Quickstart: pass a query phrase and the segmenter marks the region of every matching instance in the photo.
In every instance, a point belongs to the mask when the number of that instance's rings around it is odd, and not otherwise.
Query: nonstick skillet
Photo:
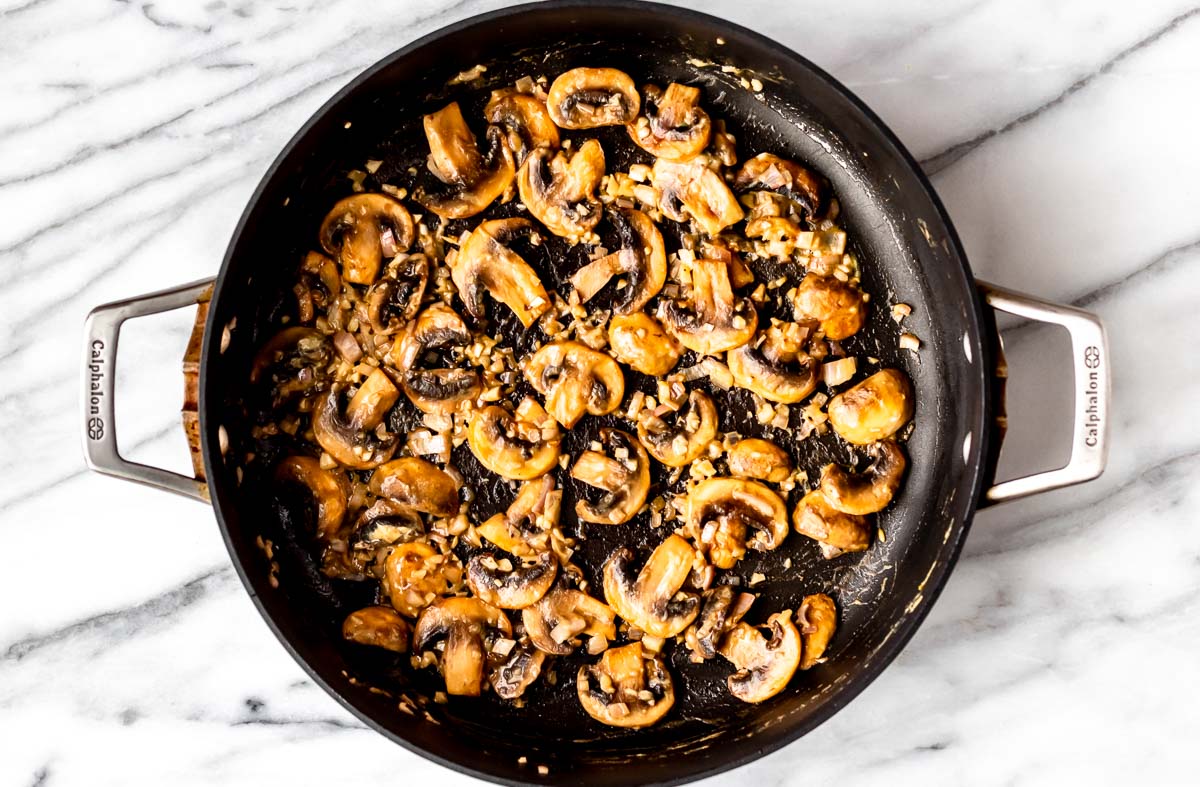
[[[95,470],[211,501],[233,562],[269,626],[316,682],[371,727],[407,748],[462,772],[501,782],[616,784],[685,782],[744,764],[804,735],[845,705],[891,662],[924,618],[954,565],[975,510],[980,506],[1098,477],[1105,463],[1108,355],[1102,328],[1093,315],[975,282],[949,218],[918,165],[881,121],[852,94],[813,64],[763,36],[711,16],[656,4],[551,2],[496,11],[444,28],[397,51],[359,76],[312,117],[273,163],[242,216],[216,279],[99,307],[89,318],[86,332],[83,414],[86,461]],[[743,155],[767,150],[801,161],[829,179],[842,207],[842,222],[862,263],[864,288],[880,300],[913,306],[904,328],[922,338],[919,353],[897,348],[897,329],[885,308],[873,309],[867,327],[849,342],[853,352],[906,370],[918,393],[915,426],[906,444],[912,467],[901,495],[878,519],[885,536],[864,553],[827,561],[795,534],[777,552],[754,556],[741,570],[767,574],[754,609],[761,615],[796,606],[805,593],[828,592],[839,602],[839,630],[827,662],[796,677],[784,693],[761,705],[746,705],[730,697],[724,686],[727,664],[683,665],[682,648],[673,659],[678,701],[667,720],[650,729],[627,731],[602,727],[587,717],[566,687],[539,680],[522,710],[493,698],[431,703],[432,688],[389,655],[341,641],[336,628],[346,613],[370,599],[322,576],[303,538],[305,510],[273,489],[245,453],[274,450],[249,438],[256,411],[247,376],[253,352],[282,325],[296,266],[327,209],[351,188],[345,174],[369,159],[384,160],[381,180],[424,162],[420,116],[456,99],[475,118],[489,91],[527,75],[555,75],[578,65],[620,67],[641,83],[681,82],[702,87],[708,112],[727,121]],[[1057,470],[993,485],[994,461],[1003,432],[1002,362],[992,309],[1065,326],[1071,334],[1077,398],[1071,461]],[[195,478],[129,462],[116,452],[113,398],[117,341],[123,320],[195,304],[201,308],[185,362],[185,423],[194,447]],[[641,525],[589,532],[580,563],[595,568],[619,542],[644,548],[662,538]],[[455,453],[478,495],[472,513],[482,518],[503,507],[511,494],[488,482]],[[826,461],[848,458],[832,436],[790,447],[812,476]],[[757,429],[747,404],[733,397],[722,408],[722,428],[752,433]],[[605,422],[595,418],[563,448],[575,453]],[[531,260],[550,288],[562,281],[547,257]],[[475,64],[487,66],[476,82],[447,84]],[[519,348],[527,339],[501,319],[500,333]],[[396,698],[403,693],[421,705],[415,714],[401,712]],[[569,684],[578,662],[568,660],[555,670]]]

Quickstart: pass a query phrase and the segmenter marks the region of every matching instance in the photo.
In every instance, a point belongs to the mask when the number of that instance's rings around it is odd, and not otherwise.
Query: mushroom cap
[[[695,557],[695,552],[689,543],[679,535],[671,534],[655,549],[639,573],[634,577],[632,569],[634,554],[631,549],[623,547],[614,551],[603,566],[603,587],[606,600],[618,615],[647,634],[658,637],[671,637],[686,629],[699,613],[699,598],[695,594],[680,592],[690,573]]]
[[[393,435],[381,440],[372,429],[362,429],[343,418],[338,408],[340,385],[334,384],[328,393],[318,401],[314,409],[312,424],[314,435],[321,447],[342,465],[355,469],[372,469],[389,460],[399,444],[399,436]]]
[[[532,150],[542,147],[556,149],[560,143],[558,129],[551,118],[544,100],[532,95],[509,88],[493,91],[484,111],[487,121],[505,129],[507,144],[514,154],[517,166],[521,165]]]
[[[855,444],[867,444],[886,439],[894,434],[912,418],[914,402],[912,388],[907,376],[899,369],[884,369],[833,397],[829,402],[827,408],[830,424],[843,439]]]
[[[731,585],[720,585],[707,589],[702,594],[702,606],[699,615],[688,631],[687,643],[701,660],[714,659],[720,652],[720,647],[729,631],[737,624],[750,608],[756,597],[752,594],[740,592]]]
[[[770,401],[789,404],[799,402],[808,397],[815,389],[820,377],[820,362],[804,353],[798,353],[794,359],[770,355],[767,341],[761,344],[749,343],[731,350],[726,357],[726,363],[736,385],[749,390]],[[777,330],[774,326],[766,333]]]
[[[551,85],[547,99],[547,106],[551,117],[558,126],[565,129],[585,129],[611,125],[625,125],[636,119],[640,106],[640,98],[633,81],[626,73],[614,68],[594,68],[580,67],[568,71],[557,77]]]
[[[415,366],[429,350],[442,350],[441,355],[445,356],[450,348],[468,346],[474,341],[471,333],[459,315],[444,303],[434,303],[424,310],[408,328],[400,339],[394,343],[391,358],[400,373],[401,386],[407,396],[419,410],[429,413],[445,413],[454,411],[460,402],[478,396],[482,389],[482,381],[477,370],[457,368],[419,369]]]
[[[576,513],[581,521],[603,524],[622,524],[633,518],[645,503],[650,488],[649,457],[633,437],[624,431],[604,427],[599,433],[600,443],[613,453],[616,458],[591,450],[582,453],[571,470],[571,477],[587,484],[604,490],[606,494],[596,503],[580,498],[576,504]]]
[[[819,593],[805,596],[796,617],[803,644],[803,655],[799,669],[806,670],[822,661],[825,652],[836,631],[837,623],[837,610],[834,601],[827,595]]]
[[[624,378],[619,366],[610,356],[576,341],[556,341],[544,345],[523,363],[524,376],[534,388],[546,397],[546,409],[563,427],[572,428],[585,413],[600,415],[611,413],[619,406],[624,394]]]
[[[651,181],[660,194],[659,207],[666,216],[676,221],[685,222],[690,219],[706,234],[715,236],[724,229],[742,220],[745,215],[742,207],[720,174],[708,166],[707,159],[698,156],[686,162],[675,162],[660,158],[656,160],[651,173]]]
[[[841,512],[831,506],[819,489],[807,493],[797,504],[793,512],[793,526],[797,532],[820,542],[823,556],[829,559],[846,552],[859,552],[867,550],[870,543],[870,531],[864,517]]]
[[[506,246],[509,242],[531,231],[532,225],[527,219],[510,218],[485,221],[472,231],[450,263],[451,275],[468,313],[477,318],[485,316],[484,291],[511,309],[526,329],[550,307],[550,301],[538,276],[525,260]]]
[[[668,329],[683,346],[698,353],[711,355],[745,345],[753,337],[758,323],[757,313],[750,299],[734,295],[730,279],[729,265],[721,260],[698,259],[692,263],[692,287],[690,297],[684,301],[670,300],[661,304],[659,316]]]
[[[810,217],[815,216],[822,210],[825,190],[824,182],[815,174],[801,165],[771,153],[761,153],[743,163],[733,179],[734,188],[739,190],[764,189],[784,194],[795,200]]]
[[[414,630],[412,647],[417,651],[425,650],[435,639],[446,638],[446,643],[441,659],[441,669],[449,695],[478,696],[482,689],[486,656],[485,639],[498,634],[508,638],[512,637],[512,627],[504,612],[476,598],[464,597],[452,597],[439,600],[422,612]]]
[[[773,490],[760,482],[735,478],[710,478],[694,486],[688,494],[688,523],[696,528],[697,532],[703,532],[710,522],[719,525],[725,520],[739,522],[745,529],[754,531],[754,535],[746,542],[746,546],[759,551],[769,551],[779,547],[788,534],[787,508],[780,496]]]
[[[285,482],[297,483],[309,488],[316,506],[316,533],[319,540],[330,541],[340,532],[347,508],[347,495],[345,487],[345,479],[322,467],[317,459],[305,456],[289,456],[280,461],[275,470],[275,479]]]
[[[569,655],[578,647],[577,637],[583,635],[602,636],[609,640],[616,639],[615,613],[609,606],[581,591],[563,587],[558,587],[551,590],[536,603],[522,610],[522,621],[531,641],[538,649],[553,655]]]
[[[722,656],[732,662],[738,671],[726,680],[731,693],[740,700],[750,703],[762,702],[778,694],[785,688],[799,666],[803,648],[800,635],[793,622],[791,609],[770,615],[767,624],[771,639],[766,638],[757,628],[745,623],[738,623],[726,636],[720,650]]]
[[[830,506],[844,513],[862,515],[878,512],[888,505],[899,488],[907,465],[902,449],[895,441],[890,439],[869,445],[867,452],[873,459],[872,464],[861,473],[852,473],[840,465],[831,463],[823,468],[820,480],[820,491]]]
[[[554,234],[575,243],[588,237],[604,213],[602,204],[595,195],[605,171],[605,160],[602,146],[595,140],[587,140],[573,153],[540,148],[531,151],[518,173],[517,184],[521,200],[532,215]]]
[[[467,125],[456,101],[423,118],[424,128],[430,148],[429,169],[441,181],[454,187],[448,194],[430,194],[419,188],[413,195],[417,201],[443,219],[463,219],[476,215],[510,189],[516,170],[512,153],[505,141],[503,130],[497,126],[489,126],[486,133],[487,153],[481,154],[474,135]]]
[[[316,251],[308,251],[302,263],[293,290],[297,297],[298,321],[305,324],[311,323],[315,317],[317,308],[326,309],[334,302],[341,290],[341,278],[336,266],[330,258]]]
[[[427,285],[430,269],[429,258],[423,254],[410,254],[396,259],[388,265],[383,276],[372,285],[365,295],[368,319],[373,330],[379,334],[388,335],[396,333],[417,314]]]
[[[617,314],[611,318],[608,325],[609,349],[615,359],[646,375],[654,377],[666,375],[677,363],[683,349],[680,343],[669,333],[658,319],[643,312],[636,311],[627,315]]]
[[[839,279],[808,273],[797,287],[793,301],[794,313],[797,320],[813,320],[819,323],[827,338],[838,341],[848,338],[862,328],[866,319],[868,307],[861,290]]]
[[[688,160],[699,154],[707,147],[712,129],[712,124],[708,114],[699,106],[701,91],[695,87],[672,83],[664,90],[652,84],[644,85],[643,115],[627,127],[631,138],[638,146],[657,157],[672,161]]]
[[[505,478],[516,480],[527,480],[545,475],[558,463],[561,438],[558,425],[534,399],[526,397],[513,414],[499,405],[491,405],[474,412],[470,420],[467,436],[469,446],[474,456],[489,470]]]
[[[562,492],[555,490],[555,478],[549,474],[538,478],[524,482],[506,512],[495,515],[476,527],[476,534],[498,547],[520,558],[533,558],[551,549],[550,529],[558,523]]]
[[[685,466],[701,456],[716,436],[719,423],[716,407],[711,398],[702,391],[692,390],[683,407],[674,413],[674,423],[669,423],[663,418],[668,412],[658,413],[661,407],[654,411],[643,410],[638,417],[638,439],[651,456],[667,466],[676,467]]]
[[[547,551],[530,563],[519,562],[514,565],[506,558],[497,559],[495,552],[475,554],[467,563],[467,583],[473,593],[479,598],[494,606],[504,609],[522,609],[535,603],[548,592],[556,577],[558,564],[553,554]]]
[[[593,718],[607,725],[626,728],[640,728],[650,726],[662,719],[674,704],[673,682],[662,660],[658,656],[645,653],[641,641],[617,648],[612,648],[604,652],[597,664],[581,666],[577,676],[577,695],[585,711]]]
[[[339,200],[324,219],[319,232],[319,239],[323,249],[338,260],[342,267],[342,276],[349,283],[363,285],[372,284],[378,275],[386,246],[392,253],[407,251],[414,239],[414,224],[410,213],[399,201],[388,195],[377,193],[359,193]]]
[[[457,485],[450,475],[433,463],[419,457],[403,457],[388,462],[378,467],[371,476],[369,487],[371,492],[408,506],[417,511],[428,513],[441,517],[448,517],[458,513],[460,497]]]
[[[361,644],[379,647],[398,653],[406,653],[409,647],[410,627],[407,621],[392,608],[380,606],[371,606],[351,613],[343,622],[342,633],[345,639]]]
[[[526,640],[519,640],[509,654],[505,662],[494,668],[489,676],[488,680],[496,694],[503,699],[516,699],[522,696],[527,688],[539,677],[547,655],[534,647]]]
[[[455,557],[451,554],[443,555],[430,545],[422,541],[412,541],[395,546],[386,558],[383,586],[392,606],[403,615],[415,618],[440,596],[450,592],[460,571]]]
[[[792,462],[788,453],[773,442],[760,438],[748,438],[739,441],[727,452],[727,459],[730,471],[734,476],[757,479],[774,483],[781,483],[792,473]]]
[[[606,214],[617,232],[618,250],[594,260],[572,275],[571,282],[581,302],[589,302],[614,276],[621,275],[628,281],[618,290],[613,309],[619,315],[635,313],[660,292],[666,281],[667,268],[665,248],[661,233],[650,218],[644,213],[635,209],[610,208]]]

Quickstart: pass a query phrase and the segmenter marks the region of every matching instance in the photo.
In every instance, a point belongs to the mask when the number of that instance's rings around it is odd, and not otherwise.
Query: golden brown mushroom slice
[[[836,278],[820,276],[809,272],[797,287],[793,303],[795,319],[816,321],[829,339],[840,341],[851,336],[861,329],[866,319],[868,308],[861,290]]]
[[[840,465],[831,463],[822,468],[819,489],[831,507],[848,514],[864,515],[881,511],[890,503],[900,486],[907,464],[903,451],[893,439],[869,445],[867,452],[873,461],[862,473],[853,473]]]
[[[322,468],[318,459],[305,456],[290,456],[280,461],[275,470],[275,478],[282,482],[304,485],[311,493],[316,507],[316,535],[319,540],[328,541],[334,538],[340,530],[347,510],[346,482],[343,476]]]
[[[660,194],[659,207],[667,217],[680,222],[694,221],[698,228],[709,235],[716,235],[726,228],[742,220],[745,214],[740,204],[720,174],[708,166],[708,161],[701,156],[685,162],[673,162],[661,158],[656,160],[651,173],[651,181]]]
[[[691,265],[692,286],[690,296],[683,299],[666,301],[660,305],[660,317],[663,323],[683,346],[698,353],[711,355],[738,347],[748,342],[754,335],[758,322],[757,312],[749,298],[736,296],[731,286],[729,268],[725,262],[708,259],[698,259]]]
[[[557,574],[558,563],[553,553],[548,551],[530,560],[513,560],[496,552],[486,552],[474,555],[467,563],[466,581],[474,595],[492,605],[504,609],[523,609],[535,603],[545,595],[553,584]]]
[[[344,198],[335,204],[322,223],[318,237],[323,249],[338,260],[342,267],[342,277],[351,284],[370,285],[376,280],[384,256],[390,258],[409,249],[414,239],[414,224],[410,213],[399,201],[385,194],[373,193],[361,193]]]
[[[539,148],[557,149],[561,141],[557,128],[550,116],[545,101],[533,95],[507,88],[493,91],[484,111],[487,121],[505,129],[507,144],[516,157],[516,165],[520,167],[532,151]]]
[[[685,640],[687,647],[693,652],[692,661],[696,662],[715,658],[720,652],[720,648],[727,634],[733,629],[749,610],[756,598],[753,594],[740,592],[731,585],[719,585],[703,591],[701,610],[696,620],[688,630]]]
[[[327,370],[333,358],[333,349],[329,339],[312,327],[293,326],[280,331],[263,344],[254,357],[249,374],[249,380],[252,385],[269,383],[273,407],[280,407],[290,401],[309,396],[324,388],[327,378]]]
[[[303,324],[311,323],[319,311],[325,310],[336,301],[341,289],[341,279],[336,266],[331,259],[315,251],[309,251],[301,265],[297,281],[292,290],[297,295],[298,321]]]
[[[571,477],[606,492],[597,503],[584,499],[577,500],[576,513],[581,521],[603,524],[622,524],[633,518],[646,502],[650,486],[649,458],[644,450],[631,435],[620,430],[604,428],[599,431],[599,442],[612,456],[593,450],[582,452],[571,471]]]
[[[450,263],[452,277],[468,313],[477,318],[485,317],[486,309],[483,297],[485,291],[512,310],[526,329],[551,306],[548,296],[538,276],[523,258],[509,248],[508,244],[532,230],[532,223],[525,219],[511,218],[485,221],[472,231]]]
[[[698,533],[701,547],[715,567],[726,569],[733,568],[749,548],[761,551],[768,551],[778,548],[788,534],[787,509],[782,499],[770,488],[756,481],[731,478],[710,478],[694,486],[688,494],[688,524]]]
[[[453,553],[441,554],[431,545],[422,541],[412,541],[395,546],[386,559],[382,586],[393,608],[403,615],[415,618],[428,606],[442,596],[450,593],[461,578],[462,569]]]
[[[561,424],[570,430],[584,414],[603,415],[613,412],[620,404],[624,394],[624,377],[618,364],[608,355],[575,341],[560,341],[545,344],[523,363],[524,375],[534,389],[546,397],[546,410]]]
[[[312,424],[314,436],[321,448],[340,464],[353,469],[372,469],[389,460],[399,444],[399,436],[393,433],[381,438],[375,428],[379,423],[368,426],[361,420],[344,417],[339,410],[341,386],[335,384],[324,397],[319,400],[314,409]]]
[[[655,377],[665,375],[676,365],[683,350],[682,345],[668,332],[659,320],[643,312],[635,312],[627,315],[616,314],[609,320],[608,331],[609,349],[615,359],[646,375]]]
[[[726,363],[736,385],[749,390],[770,401],[789,404],[802,401],[814,391],[820,378],[820,363],[803,351],[803,338],[806,330],[793,323],[774,324],[765,331],[761,339],[731,350],[726,357]]]
[[[837,623],[837,612],[835,603],[828,595],[818,593],[806,596],[796,614],[796,619],[803,643],[803,654],[800,664],[800,669],[807,670],[824,660],[824,654],[836,631]]]
[[[596,194],[605,170],[605,160],[602,146],[595,140],[587,140],[572,155],[565,151],[554,152],[547,148],[539,148],[530,153],[518,174],[517,185],[521,200],[532,215],[554,234],[576,243],[590,236],[603,214],[603,207]]]
[[[473,454],[485,468],[505,478],[516,480],[527,480],[539,477],[550,471],[558,462],[561,438],[558,424],[536,400],[526,396],[513,414],[500,405],[491,405],[472,413],[467,435],[468,444]]]
[[[777,484],[783,481],[792,473],[792,460],[786,451],[771,441],[759,438],[748,438],[739,441],[728,451],[727,458],[730,471],[734,476],[757,479]]]
[[[403,457],[388,462],[378,467],[371,476],[369,488],[372,493],[405,505],[415,510],[441,517],[448,517],[458,513],[460,498],[457,485],[451,476],[433,463],[419,457]]]
[[[793,525],[796,532],[818,541],[822,555],[825,559],[832,559],[844,553],[865,551],[870,546],[870,531],[865,517],[841,512],[831,506],[819,490],[813,490],[804,496],[797,504],[793,512]]]
[[[540,675],[546,660],[546,654],[532,645],[526,637],[516,641],[504,657],[505,661],[491,671],[488,680],[496,694],[503,699],[516,699],[522,696],[528,688]],[[501,642],[499,641],[492,655],[497,655]]]
[[[906,374],[898,369],[884,369],[832,398],[827,407],[830,424],[841,437],[851,443],[865,445],[891,437],[913,417],[914,399],[911,385]]]
[[[522,610],[522,622],[533,645],[550,655],[570,655],[579,645],[578,637],[585,635],[602,637],[609,641],[616,638],[615,613],[609,606],[581,591],[563,587],[558,587],[550,591],[535,604]]]
[[[755,627],[743,622],[736,625],[727,635],[721,647],[720,654],[733,663],[738,670],[726,680],[731,694],[744,702],[760,703],[780,693],[787,685],[800,665],[803,648],[801,637],[792,620],[792,610],[784,610],[769,617],[766,626],[770,638],[765,636]]]
[[[626,125],[637,117],[640,106],[640,97],[632,79],[622,71],[611,68],[592,68],[583,67],[570,70],[557,77],[551,85],[547,99],[547,105],[550,116],[559,127],[566,129],[586,129],[612,125]]]
[[[416,407],[425,413],[448,413],[454,411],[462,401],[476,398],[482,392],[482,381],[477,369],[453,368],[418,369],[418,364],[431,352],[444,359],[458,348],[465,348],[474,341],[472,334],[459,315],[444,303],[435,303],[424,310],[408,328],[401,339],[393,345],[391,360],[399,372],[401,386],[405,394]]]
[[[634,552],[626,547],[616,549],[603,566],[603,587],[606,600],[618,615],[647,634],[658,637],[671,637],[683,631],[696,617],[699,611],[699,598],[696,594],[680,591],[690,574],[696,553],[689,543],[679,535],[671,534],[655,549],[641,570],[635,576],[633,569]]]
[[[699,105],[701,91],[695,87],[672,83],[664,90],[650,83],[644,87],[643,114],[628,126],[629,135],[638,146],[657,157],[671,161],[683,161],[698,156],[708,145],[712,129],[710,117]]]
[[[512,626],[503,611],[478,599],[466,597],[454,597],[440,600],[423,610],[414,630],[413,647],[415,651],[429,650],[437,640],[444,640],[445,644],[440,661],[440,668],[445,681],[447,694],[459,696],[480,696],[484,684],[486,658],[490,645],[500,638],[512,638]]]
[[[380,606],[371,606],[351,613],[343,622],[342,633],[345,639],[361,644],[383,648],[398,653],[406,653],[409,647],[410,629],[409,623],[392,608]]]
[[[617,233],[617,250],[589,263],[571,276],[571,282],[581,302],[590,301],[614,276],[621,275],[623,283],[618,289],[613,308],[618,315],[627,315],[639,310],[661,291],[666,279],[667,269],[665,246],[661,234],[651,219],[643,212],[631,209],[613,208],[606,214]]]
[[[418,188],[413,196],[417,201],[443,219],[464,219],[478,214],[510,188],[516,171],[512,153],[505,142],[503,129],[490,125],[487,130],[487,153],[481,153],[474,135],[466,123],[456,101],[440,110],[424,117],[424,127],[430,150],[428,165],[431,172],[442,182],[452,187],[447,193],[433,194]]]
[[[380,368],[375,368],[361,384],[346,406],[346,420],[353,427],[365,430],[373,429],[379,426],[399,397],[400,393],[387,372]]]
[[[365,297],[368,319],[372,328],[377,334],[388,335],[396,333],[418,313],[427,284],[430,270],[429,258],[423,254],[412,254],[395,258],[387,267],[383,275],[368,290]]]
[[[763,189],[777,192],[794,199],[811,218],[822,212],[826,189],[822,180],[807,168],[771,153],[761,153],[745,162],[736,174],[733,182],[734,188],[740,190]]]
[[[513,501],[505,512],[496,514],[475,528],[477,534],[496,546],[520,558],[534,558],[551,549],[550,530],[558,524],[562,493],[555,489],[555,478],[549,474],[537,479],[525,481]]]
[[[701,391],[692,390],[683,407],[673,412],[665,404],[654,410],[643,410],[639,415],[637,428],[639,441],[653,457],[663,464],[673,467],[680,467],[690,463],[702,455],[716,436],[718,428],[718,417],[716,407],[711,398]]]
[[[584,709],[593,718],[606,725],[627,728],[641,728],[653,725],[664,717],[673,705],[674,697],[672,680],[661,658],[644,652],[641,641],[605,651],[598,663],[592,666],[581,666],[577,676],[577,694]]]

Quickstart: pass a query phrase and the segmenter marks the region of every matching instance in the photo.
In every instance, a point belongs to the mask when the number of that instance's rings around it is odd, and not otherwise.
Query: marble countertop
[[[951,213],[980,278],[1099,312],[1107,323],[1115,372],[1111,464],[1100,481],[980,512],[962,559],[923,627],[895,663],[851,705],[806,739],[710,784],[1039,783],[1194,783],[1200,760],[1200,519],[1200,355],[1195,352],[1200,262],[1200,10],[1183,2],[841,2],[807,9],[781,1],[691,2],[695,6],[767,33],[824,67],[872,106],[922,161]],[[312,111],[363,68],[419,34],[495,6],[495,2],[414,0],[392,6],[364,0],[213,0],[206,2],[0,0],[0,544],[0,783],[11,785],[263,784],[383,783],[399,774],[444,785],[470,782],[402,750],[365,728],[310,682],[263,625],[231,567],[208,508],[84,471],[76,414],[80,329],[91,306],[214,274],[235,221],[270,160]],[[191,317],[180,313],[132,323],[123,336],[118,413],[123,447],[131,457],[181,470],[189,465],[178,420],[179,360]],[[1018,328],[1007,335],[1012,376],[1011,431],[1003,464],[1011,472],[1050,466],[1065,454],[1070,383],[1061,336],[1040,328]]]

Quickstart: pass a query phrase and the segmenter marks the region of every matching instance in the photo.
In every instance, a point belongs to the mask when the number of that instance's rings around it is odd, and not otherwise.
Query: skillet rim
[[[323,103],[285,144],[262,176],[234,229],[213,286],[210,310],[202,344],[198,409],[201,419],[201,448],[214,511],[228,554],[246,591],[274,636],[314,683],[370,729],[411,752],[459,773],[498,784],[519,785],[534,782],[514,780],[495,771],[481,769],[420,746],[386,728],[372,713],[334,687],[283,632],[259,591],[267,580],[247,570],[250,548],[232,538],[224,506],[237,507],[216,474],[217,426],[203,418],[208,409],[208,363],[220,336],[215,327],[230,266],[254,211],[292,153],[329,114],[366,83],[416,51],[470,28],[518,17],[536,17],[541,10],[622,10],[666,16],[701,26],[720,26],[726,36],[737,36],[806,71],[842,97],[869,123],[874,134],[892,150],[911,172],[934,211],[935,226],[949,243],[949,256],[958,261],[951,275],[960,275],[967,305],[966,324],[972,352],[981,362],[971,365],[981,405],[977,421],[971,425],[972,444],[962,470],[972,494],[955,505],[953,532],[936,553],[915,609],[901,617],[885,640],[865,656],[860,666],[802,721],[781,724],[739,740],[738,753],[719,761],[705,760],[701,766],[681,757],[666,767],[676,773],[646,784],[668,785],[682,784],[728,772],[775,752],[821,726],[875,681],[911,640],[940,595],[960,555],[992,467],[995,437],[990,424],[994,403],[990,374],[994,359],[990,324],[964,249],[943,202],[917,160],[876,113],[843,84],[803,56],[766,35],[708,13],[646,0],[550,0],[513,5],[464,18],[423,35],[370,65]],[[526,774],[537,783],[564,783],[560,775],[580,784],[579,772],[568,771],[545,776]]]

